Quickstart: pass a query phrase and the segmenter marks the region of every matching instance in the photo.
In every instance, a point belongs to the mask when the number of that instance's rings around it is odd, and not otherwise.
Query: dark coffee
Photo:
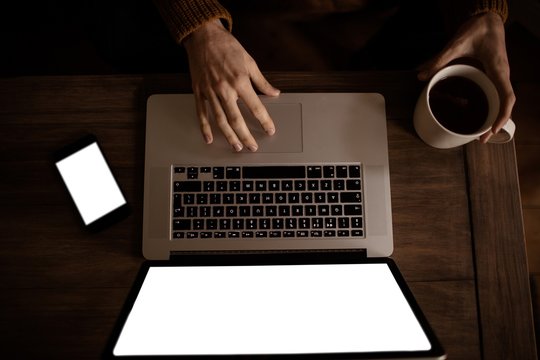
[[[469,79],[459,76],[452,76],[441,80],[432,87],[429,94],[429,103],[432,113],[440,124],[447,129],[455,133],[466,134],[471,134],[477,132],[486,122],[489,110],[487,97],[483,90],[476,83]]]

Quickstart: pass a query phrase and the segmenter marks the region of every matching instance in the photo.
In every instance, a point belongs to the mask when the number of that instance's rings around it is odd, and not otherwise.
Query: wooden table
[[[145,118],[145,100],[150,93],[190,92],[190,81],[186,75],[137,75],[133,76],[31,77],[0,79],[0,332],[1,358],[96,358],[100,355],[142,260],[141,229],[143,189]],[[413,107],[422,87],[412,72],[394,73],[268,73],[269,82],[286,92],[380,92],[385,96],[387,109],[395,248],[393,256],[451,359],[535,359],[536,355],[514,144],[484,146],[476,143],[452,150],[439,150],[428,147],[417,137],[412,126]],[[88,234],[82,231],[70,199],[57,175],[51,156],[53,151],[78,137],[86,131],[95,132],[134,212],[128,219],[98,234]]]

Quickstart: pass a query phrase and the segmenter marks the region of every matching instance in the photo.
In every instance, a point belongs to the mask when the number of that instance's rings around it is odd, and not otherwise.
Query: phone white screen
[[[401,351],[426,351],[431,349],[431,344],[387,264],[333,264],[329,265],[297,265],[206,267],[150,267],[132,309],[123,327],[113,352],[117,356],[130,355],[296,354]]]
[[[82,217],[85,224],[87,225],[116,209],[126,203],[126,201],[104,157],[99,148],[97,143],[92,143],[86,147],[57,162],[56,165]]]

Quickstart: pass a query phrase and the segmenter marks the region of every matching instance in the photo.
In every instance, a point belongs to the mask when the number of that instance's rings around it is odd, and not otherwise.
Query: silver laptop
[[[176,254],[205,252],[270,251],[277,252],[364,249],[367,257],[388,257],[393,249],[390,189],[385,104],[383,96],[373,93],[287,93],[275,98],[261,97],[276,125],[276,134],[268,137],[247,109],[240,104],[241,111],[259,145],[258,152],[234,152],[217,127],[213,128],[214,144],[206,145],[201,135],[192,94],[151,95],[147,103],[143,228],[143,254],[147,259],[164,260]]]

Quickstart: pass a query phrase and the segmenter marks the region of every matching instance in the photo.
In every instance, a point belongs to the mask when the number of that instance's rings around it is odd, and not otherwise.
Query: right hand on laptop
[[[208,145],[214,141],[205,100],[209,102],[210,108],[219,127],[232,147],[237,151],[241,151],[245,145],[250,151],[256,151],[258,146],[239,110],[237,100],[241,99],[247,107],[259,121],[265,132],[269,135],[275,134],[275,126],[268,112],[255,92],[253,85],[265,95],[278,96],[280,91],[272,86],[263,76],[254,60],[234,37],[223,26],[218,19],[204,24],[192,33],[184,42],[188,55],[197,114],[200,121],[202,135]]]

